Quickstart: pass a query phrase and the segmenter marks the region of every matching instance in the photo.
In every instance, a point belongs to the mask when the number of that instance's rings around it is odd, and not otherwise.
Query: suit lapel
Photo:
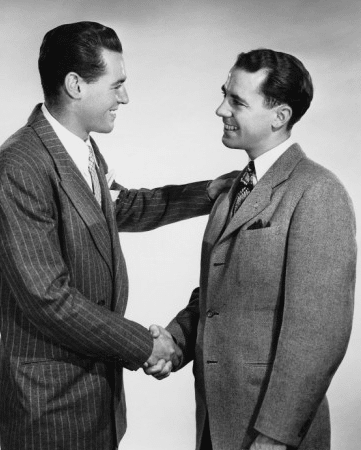
[[[215,243],[222,235],[222,233],[225,229],[228,218],[229,211],[239,183],[239,181],[243,175],[244,169],[234,181],[228,193],[221,193],[217,199],[214,205],[208,221],[208,224],[206,229],[204,238],[207,242],[211,243]]]
[[[273,190],[280,184],[287,180],[297,164],[305,155],[298,144],[293,144],[270,168],[257,184],[225,228],[223,233],[220,237],[220,241],[222,241],[235,231],[251,220],[260,213],[270,204]],[[234,192],[237,187],[239,179],[242,175],[242,172],[233,184],[227,199],[223,200],[223,204],[219,205],[219,210],[223,217],[224,224],[230,208],[230,200],[234,197]]]
[[[60,178],[60,184],[84,222],[87,226],[96,246],[106,262],[112,274],[113,271],[112,262],[112,257],[109,232],[105,217],[87,183],[70,156],[61,143],[53,129],[41,112],[39,104],[34,110],[29,119],[28,123],[35,131],[48,151],[53,160]]]
[[[127,304],[128,294],[128,279],[125,260],[121,248],[117,226],[115,218],[113,202],[111,198],[103,166],[105,162],[99,151],[98,147],[91,137],[91,141],[95,155],[99,164],[99,169],[98,173],[102,194],[102,206],[107,223],[109,231],[113,256],[113,278],[114,282],[113,293],[113,299],[111,309],[123,315],[124,315]]]

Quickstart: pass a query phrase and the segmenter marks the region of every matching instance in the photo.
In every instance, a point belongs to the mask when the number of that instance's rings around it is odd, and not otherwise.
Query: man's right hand
[[[144,365],[144,372],[160,380],[168,376],[173,368],[179,365],[182,354],[181,350],[175,343],[170,333],[162,327],[157,325],[152,325],[148,328],[154,340],[153,350],[151,355]]]

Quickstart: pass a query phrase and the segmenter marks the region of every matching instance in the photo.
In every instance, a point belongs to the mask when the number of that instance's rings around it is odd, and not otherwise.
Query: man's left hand
[[[215,200],[220,194],[221,192],[230,188],[232,184],[235,179],[239,174],[239,171],[235,171],[222,175],[211,182],[209,184],[207,188],[208,196],[209,196],[211,200]]]
[[[262,434],[259,434],[255,440],[252,444],[249,450],[287,450],[287,446],[278,441],[277,441]]]

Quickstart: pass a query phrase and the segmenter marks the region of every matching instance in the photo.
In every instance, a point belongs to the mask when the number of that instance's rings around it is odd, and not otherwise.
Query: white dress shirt
[[[44,103],[41,108],[41,109],[45,117],[52,127],[67,152],[70,156],[85,179],[91,190],[92,190],[92,180],[88,169],[89,149],[88,144],[91,145],[88,138],[86,142],[80,138],[59,123],[50,113]]]
[[[265,174],[269,169],[276,161],[289,147],[295,143],[294,139],[290,136],[288,139],[277,146],[266,152],[261,155],[254,160],[256,176],[253,179],[255,185]]]

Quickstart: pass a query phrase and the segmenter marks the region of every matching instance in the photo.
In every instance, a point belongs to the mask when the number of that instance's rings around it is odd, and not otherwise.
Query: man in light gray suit
[[[126,413],[122,374],[123,367],[134,371],[145,364],[155,364],[160,357],[176,363],[176,347],[170,339],[162,336],[153,340],[147,328],[124,317],[128,298],[128,282],[126,266],[119,242],[118,231],[145,231],[179,220],[210,213],[212,202],[207,193],[207,182],[153,189],[128,190],[117,184],[112,186],[117,195],[113,200],[107,185],[108,167],[91,136],[91,132],[107,133],[113,130],[117,107],[129,102],[125,86],[126,76],[121,44],[114,30],[94,22],[81,22],[60,26],[46,33],[40,50],[39,69],[46,103],[36,106],[27,123],[2,145],[0,153],[0,331],[1,335],[0,436],[2,450],[115,450],[126,429]],[[217,183],[208,186],[215,196]]]
[[[196,449],[201,450],[282,450],[294,448],[305,450],[328,450],[330,446],[330,423],[326,391],[346,351],[351,330],[355,277],[356,248],[354,211],[349,197],[337,177],[308,158],[291,136],[292,127],[308,109],[313,96],[311,77],[301,62],[291,55],[266,49],[260,49],[239,55],[223,87],[224,99],[217,112],[224,122],[223,142],[227,147],[246,150],[250,162],[234,183],[228,194],[222,194],[213,207],[203,240],[200,285],[193,293],[188,306],[175,317],[166,330],[152,325],[153,335],[173,336],[184,353],[178,369],[194,359],[197,428]],[[172,364],[161,361],[145,371],[161,379],[168,375]]]

